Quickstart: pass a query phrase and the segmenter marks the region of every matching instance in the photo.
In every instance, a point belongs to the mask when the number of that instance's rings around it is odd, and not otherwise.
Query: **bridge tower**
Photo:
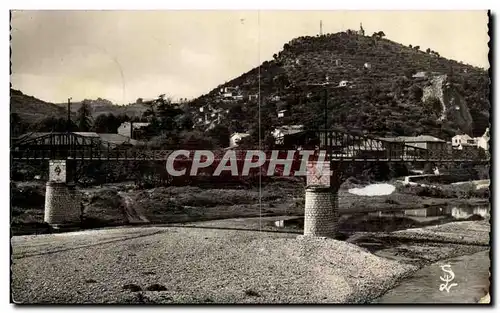
[[[80,207],[81,195],[76,190],[73,181],[73,164],[67,160],[49,160],[49,179],[46,185],[45,210],[44,215],[44,221],[54,228],[73,226],[80,223]]]

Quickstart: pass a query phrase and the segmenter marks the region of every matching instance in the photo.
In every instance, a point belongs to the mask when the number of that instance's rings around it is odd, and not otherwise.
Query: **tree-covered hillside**
[[[284,45],[283,50],[274,55],[274,59],[216,88],[211,92],[192,101],[193,112],[198,111],[201,106],[230,109],[223,122],[232,130],[255,130],[258,122],[258,101],[250,96],[258,94],[260,85],[261,126],[265,132],[273,125],[284,124],[304,124],[311,128],[324,128],[324,95],[326,89],[328,94],[328,127],[338,127],[383,136],[428,134],[447,139],[458,133],[468,133],[475,136],[482,136],[489,123],[489,76],[486,70],[443,58],[430,47],[405,46],[383,38],[385,34],[378,32],[372,36],[363,36],[350,31],[313,37],[299,37]],[[220,90],[225,87],[237,87],[238,93],[243,96],[233,101],[221,99]],[[288,109],[289,116],[281,119],[277,118],[277,110]],[[347,87],[339,87],[340,81],[348,81]],[[327,82],[326,86],[315,86]]]

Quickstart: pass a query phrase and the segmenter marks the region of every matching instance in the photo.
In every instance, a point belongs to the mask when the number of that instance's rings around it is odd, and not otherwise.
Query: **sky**
[[[163,93],[175,99],[197,97],[271,59],[273,54],[279,52],[285,43],[299,36],[319,34],[320,19],[323,25],[323,33],[334,33],[351,29],[358,29],[361,22],[367,35],[382,29],[388,39],[405,44],[419,45],[423,49],[430,48],[438,52],[441,56],[488,69],[488,20],[487,11],[124,11],[13,11],[11,21],[11,83],[13,88],[48,102],[66,102],[70,96],[75,101],[86,99],[106,98],[117,104],[133,103],[138,98],[153,98]]]

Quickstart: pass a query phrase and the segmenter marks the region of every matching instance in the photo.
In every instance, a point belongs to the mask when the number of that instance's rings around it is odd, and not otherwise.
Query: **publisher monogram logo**
[[[455,276],[454,272],[451,270],[451,266],[449,264],[445,265],[442,265],[441,268],[445,273],[444,276],[440,276],[440,280],[446,283],[440,285],[439,290],[441,291],[445,291],[445,289],[447,293],[449,293],[451,288],[459,285],[456,283],[449,283],[454,280]]]

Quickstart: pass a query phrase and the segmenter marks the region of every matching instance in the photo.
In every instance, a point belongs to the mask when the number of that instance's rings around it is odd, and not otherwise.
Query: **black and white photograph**
[[[165,10],[55,10],[16,9],[10,8],[10,81],[9,178],[10,244],[10,304],[17,306],[28,304],[402,304],[492,304],[492,261],[492,110],[491,31],[494,12],[487,10],[222,10]]]

